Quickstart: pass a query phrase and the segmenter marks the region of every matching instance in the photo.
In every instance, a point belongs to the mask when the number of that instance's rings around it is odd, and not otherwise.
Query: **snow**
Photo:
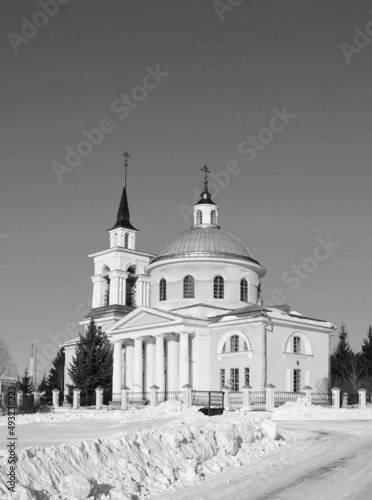
[[[165,418],[171,416],[180,415],[185,411],[182,402],[178,401],[166,401],[155,408],[149,407],[145,407],[142,409],[129,409],[124,412],[120,410],[103,410],[99,411],[95,410],[69,410],[52,413],[42,413],[19,415],[18,414],[16,424],[20,425],[37,422],[51,423],[62,422],[67,422],[77,420],[114,420],[119,422],[142,421],[153,419]],[[197,407],[193,407],[187,411],[188,415],[197,418],[200,414]],[[0,417],[0,426],[7,426],[7,417]]]
[[[39,500],[108,499],[117,500],[121,499],[148,498],[149,494],[160,493],[188,485],[232,467],[239,466],[283,445],[285,435],[279,432],[275,423],[270,420],[244,416],[238,412],[216,417],[206,417],[200,413],[171,404],[165,403],[157,408],[145,410],[149,418],[151,413],[168,415],[176,409],[182,416],[182,423],[164,428],[151,428],[119,438],[85,440],[48,447],[29,447],[18,451],[17,472],[17,493],[5,496],[16,500],[34,498]],[[6,492],[7,450],[0,450],[0,491]],[[145,415],[140,409],[136,416]],[[97,418],[104,419],[97,413]]]
[[[278,492],[276,498],[332,498],[332,492],[328,486],[326,497],[322,495],[323,490],[316,486],[316,470],[337,471],[337,467],[329,464],[338,463],[340,450],[348,454],[345,459],[350,461],[359,456],[355,451],[350,459],[350,447],[360,443],[360,465],[370,451],[372,442],[372,408],[335,410],[312,405],[303,398],[294,403],[288,403],[262,418],[255,413],[227,412],[222,416],[206,417],[194,408],[187,409],[179,402],[166,402],[155,408],[123,411],[84,411],[18,416],[16,425],[23,424],[18,431],[21,442],[26,432],[57,434],[64,442],[57,446],[30,446],[17,450],[17,493],[7,493],[6,480],[8,451],[0,449],[0,498],[7,500],[127,500],[181,498],[197,499],[244,498],[247,490],[251,492],[250,499],[259,498],[270,490]],[[308,470],[313,482],[314,496],[304,496],[300,485]],[[361,478],[358,474],[358,488],[364,492],[370,488],[368,473]],[[82,429],[90,426],[93,435],[92,439],[82,439]],[[104,427],[108,431],[104,438],[99,438]],[[345,420],[336,426],[330,420]],[[237,484],[230,484],[232,478],[238,478]],[[335,478],[333,484],[337,485],[341,478]],[[321,482],[325,473],[318,474]],[[324,426],[328,432],[319,432]],[[288,493],[287,484],[292,484]],[[348,486],[349,497],[352,486]],[[192,491],[201,492],[199,496]],[[324,442],[324,448],[318,448]],[[335,449],[330,449],[330,442]]]
[[[295,402],[288,402],[273,411],[272,415],[272,419],[276,421],[303,420],[365,420],[372,419],[372,407],[368,407],[364,410],[357,408],[347,408],[335,409],[313,405],[304,398],[300,398]]]

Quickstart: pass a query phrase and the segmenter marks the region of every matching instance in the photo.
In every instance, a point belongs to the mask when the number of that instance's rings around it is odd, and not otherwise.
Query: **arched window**
[[[230,339],[230,352],[238,352],[239,350],[239,336],[237,335],[232,335]]]
[[[298,336],[294,336],[293,339],[293,353],[301,354],[301,338]]]
[[[183,298],[195,298],[195,282],[194,278],[190,275],[188,275],[184,277],[183,282]]]
[[[105,276],[104,279],[105,277],[106,282],[104,290],[104,304],[102,305],[106,306],[110,305],[110,280],[109,276]]]
[[[216,210],[212,210],[211,213],[211,224],[212,224],[216,225],[217,223]]]
[[[246,341],[244,341],[244,351],[248,351],[248,345]]]
[[[201,210],[197,210],[196,215],[196,224],[202,224],[203,217],[202,216],[202,212]]]
[[[248,302],[248,284],[246,279],[244,278],[243,277],[240,281],[240,300],[246,302]]]
[[[224,280],[222,276],[219,275],[215,277],[213,281],[213,294],[214,298],[221,299],[225,298],[224,297]]]
[[[163,277],[160,281],[159,286],[159,300],[161,301],[165,301],[166,299],[166,281]]]
[[[124,242],[124,248],[128,248],[129,238],[129,237],[128,233],[125,233]]]

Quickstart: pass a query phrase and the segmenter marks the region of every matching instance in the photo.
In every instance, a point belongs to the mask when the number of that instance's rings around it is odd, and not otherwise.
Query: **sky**
[[[187,213],[202,185],[201,167],[206,164],[220,181],[210,189],[220,210],[220,227],[239,237],[268,272],[263,281],[263,297],[267,304],[276,296],[304,315],[328,320],[338,327],[345,321],[353,349],[358,351],[372,321],[371,300],[372,294],[371,177],[370,159],[371,131],[372,35],[363,34],[372,20],[371,2],[336,0],[255,0],[247,1],[179,0],[137,1],[121,0],[66,0],[54,7],[45,0],[47,15],[36,0],[3,1],[0,18],[1,96],[0,297],[1,335],[9,346],[20,374],[28,363],[30,342],[37,338],[39,353],[38,377],[48,370],[59,340],[76,337],[76,323],[84,318],[92,292],[93,262],[87,255],[108,248],[108,230],[115,222],[121,194],[124,150],[129,152],[128,193],[132,224],[138,229],[137,249],[157,254],[167,242],[192,225]],[[101,126],[106,131],[93,137],[96,143],[69,167],[66,148],[76,149],[89,132]],[[122,100],[128,96],[133,96],[125,109]]]

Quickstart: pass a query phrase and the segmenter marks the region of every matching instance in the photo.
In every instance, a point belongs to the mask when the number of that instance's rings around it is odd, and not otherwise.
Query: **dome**
[[[241,240],[229,233],[222,230],[215,226],[209,226],[205,227],[194,227],[182,233],[164,247],[158,256],[152,262],[156,262],[161,260],[182,257],[196,257],[200,256],[215,257],[227,257],[239,259],[244,259],[259,264],[252,257],[250,252]]]

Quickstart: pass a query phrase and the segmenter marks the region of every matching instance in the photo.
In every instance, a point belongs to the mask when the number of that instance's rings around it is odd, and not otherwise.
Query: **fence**
[[[311,393],[311,404],[319,406],[328,407],[332,406],[332,398],[331,394],[325,393]]]
[[[157,400],[158,404],[162,402],[169,401],[179,401],[183,402],[183,391],[168,391],[164,392],[158,392],[157,395]]]
[[[274,407],[278,407],[283,405],[287,402],[295,402],[300,397],[304,397],[306,393],[296,392],[283,392],[275,391],[274,394]]]
[[[20,403],[16,398],[15,405],[15,415],[38,413],[45,413],[54,412],[54,408],[52,402],[52,398],[47,398],[43,396],[40,396],[39,400],[35,400],[34,394],[23,394]],[[6,416],[8,413],[9,404],[8,403],[8,396],[4,393],[0,393],[0,416]]]
[[[250,401],[252,409],[255,410],[261,411],[266,409],[266,391],[251,391],[250,394]]]

